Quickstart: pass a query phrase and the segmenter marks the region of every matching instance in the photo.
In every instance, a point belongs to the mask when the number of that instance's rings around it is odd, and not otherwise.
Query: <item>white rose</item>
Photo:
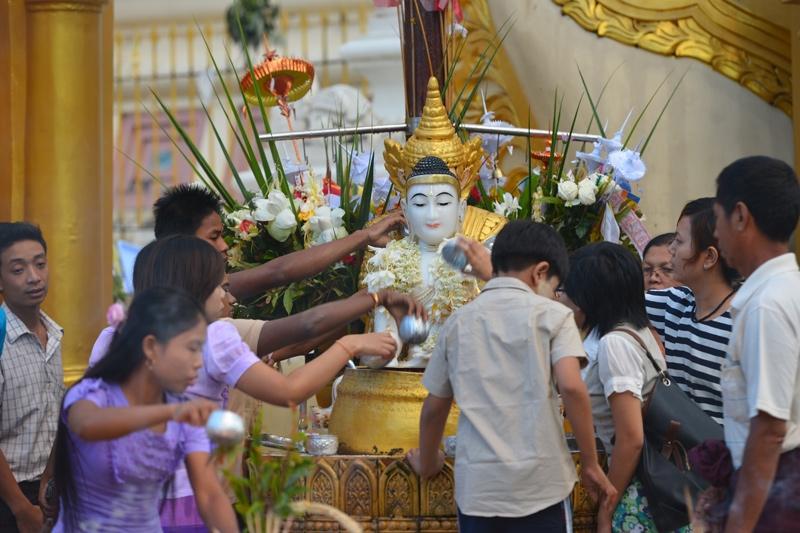
[[[558,197],[565,201],[565,204],[569,206],[574,205],[578,203],[577,196],[578,198],[578,187],[573,181],[569,181],[565,180],[558,183]]]
[[[255,207],[253,211],[253,216],[257,221],[266,222],[270,221],[274,219],[274,215],[269,211],[268,206],[268,199],[259,198],[252,201]]]
[[[593,205],[596,201],[596,197],[597,187],[592,179],[588,178],[585,178],[578,183],[578,199],[582,205]]]
[[[295,217],[291,210],[287,208],[279,213],[267,226],[268,233],[275,239],[280,242],[283,242],[287,240],[294,230],[297,224]]]
[[[393,286],[396,280],[395,274],[387,270],[382,270],[378,271],[372,272],[365,276],[364,280],[369,292],[374,293],[382,289],[388,288]]]

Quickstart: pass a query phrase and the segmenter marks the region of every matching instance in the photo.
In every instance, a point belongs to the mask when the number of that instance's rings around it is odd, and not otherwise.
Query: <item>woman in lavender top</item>
[[[305,400],[331,381],[349,359],[362,355],[379,355],[387,359],[394,357],[395,342],[389,334],[379,333],[346,336],[336,341],[332,347],[308,364],[285,376],[261,360],[242,339],[233,324],[219,319],[226,315],[230,297],[225,290],[224,259],[207,242],[192,236],[177,235],[158,240],[145,248],[143,257],[137,261],[134,271],[134,285],[137,292],[153,286],[180,287],[204,305],[205,314],[210,323],[203,351],[203,365],[196,383],[187,389],[187,394],[195,398],[208,399],[222,406],[226,403],[229,388],[233,387],[256,399],[280,406],[296,405]],[[204,530],[192,496],[193,492],[186,471],[176,473],[174,487],[162,512],[162,527],[169,533],[185,533]],[[355,307],[358,311],[353,318],[366,313],[379,301],[396,316],[421,312],[415,301],[406,296],[388,291],[379,295],[360,294],[342,302],[326,304],[328,310],[318,314],[322,316],[349,316]],[[102,332],[93,349],[90,364],[99,364],[107,350],[108,340],[113,334],[113,329],[108,328]],[[281,338],[273,326],[271,344],[277,347],[297,341],[293,338]],[[269,322],[272,326],[287,319]]]
[[[219,531],[232,532],[237,530],[235,515],[216,475],[209,463],[209,443],[202,427],[208,416],[217,407],[214,403],[198,399],[186,401],[180,395],[197,379],[202,363],[202,352],[207,326],[202,310],[190,296],[173,289],[153,288],[138,294],[131,306],[128,319],[114,336],[106,356],[66,393],[64,398],[55,446],[55,480],[60,498],[59,519],[53,531],[153,532],[161,530],[159,508],[163,495],[179,465],[184,464],[198,495],[197,506],[206,524]]]

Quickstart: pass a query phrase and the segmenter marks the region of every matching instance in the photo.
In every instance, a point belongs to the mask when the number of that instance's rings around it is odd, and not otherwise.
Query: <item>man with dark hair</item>
[[[458,432],[455,471],[459,529],[463,533],[506,531],[562,532],[568,530],[568,512],[566,502],[578,477],[566,443],[555,387],[559,391],[581,452],[583,488],[609,502],[617,493],[598,464],[589,397],[579,371],[586,358],[572,311],[554,300],[555,291],[568,269],[568,256],[563,240],[551,227],[529,221],[509,222],[498,235],[491,252],[494,275],[477,298],[454,312],[444,325],[422,381],[429,392],[420,415],[420,448],[409,452],[408,459],[417,473],[428,478],[440,470],[444,461],[438,451],[448,414],[454,398],[461,410]]]
[[[64,392],[61,354],[62,328],[40,309],[48,291],[48,267],[45,242],[39,229],[30,223],[0,223],[0,291],[4,300],[1,307],[6,315],[6,336],[0,360],[0,500],[0,531],[41,531],[44,517],[38,503],[42,501],[50,470],[48,462],[57,430],[61,398]]]
[[[800,490],[800,336],[800,274],[796,257],[789,252],[789,240],[800,219],[800,188],[794,170],[784,162],[763,155],[736,160],[718,175],[715,204],[716,234],[722,255],[746,280],[732,301],[733,328],[721,379],[726,444],[730,450],[736,471],[732,484],[734,492],[725,531],[789,531],[798,527],[800,512],[794,497]]]
[[[669,247],[675,237],[675,233],[665,233],[652,238],[645,247],[642,254],[644,281],[645,290],[664,289],[679,286],[679,283],[674,280],[672,276],[673,271],[671,263],[672,258]]]
[[[283,286],[316,275],[332,264],[348,255],[369,245],[382,246],[388,241],[387,233],[401,227],[404,221],[400,212],[383,218],[368,228],[357,231],[343,238],[278,257],[260,266],[230,274],[230,291],[239,299],[246,299],[272,288]],[[194,235],[208,241],[223,254],[227,253],[228,247],[223,238],[223,224],[219,199],[212,191],[196,185],[181,185],[168,190],[154,205],[155,235],[157,239],[174,234]]]

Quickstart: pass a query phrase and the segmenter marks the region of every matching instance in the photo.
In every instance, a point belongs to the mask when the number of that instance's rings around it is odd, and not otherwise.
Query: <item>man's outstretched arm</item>
[[[368,228],[357,231],[343,238],[285,255],[253,268],[230,274],[230,291],[238,299],[246,299],[270,289],[283,286],[316,275],[354,251],[362,249],[368,245],[383,246],[388,242],[388,233],[402,227],[404,220],[402,214],[398,212],[387,216]]]

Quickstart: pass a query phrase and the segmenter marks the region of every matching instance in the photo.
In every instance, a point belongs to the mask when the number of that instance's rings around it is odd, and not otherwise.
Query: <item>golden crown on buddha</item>
[[[403,145],[391,139],[384,140],[384,155],[385,167],[395,188],[404,197],[409,186],[418,183],[449,183],[455,185],[462,200],[466,200],[479,177],[479,170],[483,163],[484,155],[481,138],[477,135],[465,142],[461,141],[452,124],[441,98],[437,77],[431,77],[428,82],[426,99],[421,119],[411,138]],[[462,224],[461,233],[474,239],[483,240],[497,233],[506,221],[504,217],[469,205]],[[411,176],[413,167],[426,156],[434,156],[443,160],[456,178],[446,174],[432,174]]]
[[[478,177],[478,171],[482,163],[484,154],[480,137],[476,136],[464,144],[457,135],[442,101],[437,78],[432,76],[428,82],[426,101],[423,110],[422,116],[414,133],[404,146],[391,139],[384,140],[385,151],[384,155],[385,167],[396,190],[404,195],[409,184],[407,180],[418,161],[427,156],[434,156],[443,160],[457,178],[459,192],[462,199],[466,198]],[[440,178],[442,183],[450,183],[444,175]]]

